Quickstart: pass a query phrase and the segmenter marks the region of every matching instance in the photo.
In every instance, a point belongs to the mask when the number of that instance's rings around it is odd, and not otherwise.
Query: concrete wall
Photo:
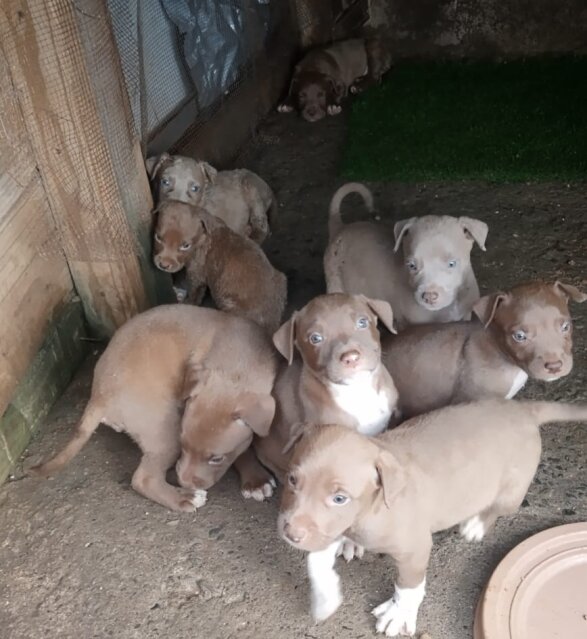
[[[548,53],[587,53],[587,2],[583,0],[370,0],[371,25],[384,28],[391,38],[397,57],[515,57]]]

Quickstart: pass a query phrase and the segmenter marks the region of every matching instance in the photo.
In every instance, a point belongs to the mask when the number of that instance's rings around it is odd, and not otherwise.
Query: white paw
[[[333,577],[328,584],[322,583],[319,591],[312,590],[311,610],[312,616],[317,623],[325,620],[333,614],[342,603],[342,595],[340,590],[339,577],[333,572]]]
[[[187,295],[187,290],[179,287],[174,286],[173,289],[176,296],[177,302],[181,303],[186,299]]]
[[[243,489],[241,492],[242,496],[246,499],[252,498],[253,500],[261,502],[271,497],[276,487],[276,483],[274,479],[270,478],[268,482],[265,483],[260,487],[254,490]]]
[[[280,113],[289,113],[293,111],[295,109],[291,106],[286,104],[282,104],[278,105],[277,110]]]
[[[343,538],[341,541],[336,553],[336,557],[342,556],[348,562],[355,558],[359,559],[363,557],[364,553],[364,548],[348,539]]]
[[[416,614],[412,614],[404,608],[392,597],[392,598],[376,607],[371,613],[377,617],[376,629],[378,633],[383,633],[389,637],[394,637],[400,635],[414,636],[416,629],[417,608]]]
[[[460,533],[466,540],[471,542],[476,541],[481,541],[486,533],[485,525],[478,515],[475,515],[461,524],[460,527]]]
[[[328,115],[332,116],[340,114],[342,111],[342,107],[339,105],[328,105],[327,110]]]
[[[349,90],[351,94],[358,94],[360,91],[356,85],[351,85],[351,86]]]
[[[199,489],[194,491],[193,498],[192,496],[191,502],[196,509],[204,506],[207,500],[207,491],[205,490]]]

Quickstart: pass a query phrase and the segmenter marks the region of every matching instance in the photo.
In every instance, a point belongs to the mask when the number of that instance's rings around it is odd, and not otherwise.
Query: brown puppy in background
[[[168,273],[176,273],[186,266],[188,281],[188,300],[198,304],[202,289],[208,287],[214,302],[219,309],[249,318],[272,333],[279,327],[285,307],[287,296],[287,283],[285,275],[273,268],[262,249],[250,239],[235,233],[219,219],[201,208],[180,202],[168,200],[160,203],[156,210],[157,218],[154,235],[153,258],[155,265],[161,270]]]
[[[572,286],[558,282],[550,283],[537,281],[519,285],[507,292],[501,292],[483,297],[474,304],[473,311],[479,321],[429,325],[409,327],[396,336],[384,336],[382,360],[394,379],[399,392],[399,409],[404,419],[447,405],[493,397],[512,399],[530,378],[545,381],[553,381],[569,374],[573,366],[572,345],[572,323],[568,306],[570,300],[580,303],[587,300],[587,295]]]
[[[317,48],[307,53],[295,67],[287,99],[278,107],[278,111],[284,113],[297,110],[306,121],[311,122],[318,121],[326,116],[339,114],[342,109],[339,102],[350,93],[357,93],[372,84],[380,82],[382,76],[391,66],[391,54],[380,37],[375,36],[370,38],[352,39],[338,42],[326,47]]]
[[[91,396],[73,439],[55,458],[30,470],[37,474],[50,475],[58,471],[78,453],[101,423],[128,434],[139,446],[143,455],[132,479],[132,487],[142,495],[172,510],[191,511],[204,505],[207,490],[220,479],[234,461],[240,473],[243,495],[259,498],[272,492],[272,479],[248,450],[254,435],[267,436],[274,414],[276,404],[270,395],[277,367],[274,349],[263,331],[252,322],[216,310],[179,305],[156,307],[131,319],[117,331],[95,367]],[[180,489],[166,482],[166,471],[176,463]]]
[[[538,466],[541,452],[540,425],[545,423],[587,419],[587,406],[556,403],[487,400],[482,402],[448,407],[408,421],[404,425],[373,438],[367,438],[349,429],[336,425],[307,428],[295,449],[282,499],[278,524],[282,537],[294,547],[308,552],[308,570],[311,586],[312,615],[319,622],[333,614],[342,602],[339,577],[332,567],[343,535],[370,551],[390,555],[398,569],[393,597],[372,610],[377,619],[376,629],[387,636],[414,635],[419,607],[424,597],[426,572],[432,545],[432,534],[459,524],[461,533],[468,541],[480,541],[499,516],[515,513],[522,502]]]
[[[397,329],[401,331],[408,325],[466,320],[470,319],[472,306],[479,299],[480,293],[470,260],[470,254],[475,241],[483,251],[489,227],[483,222],[469,217],[431,216],[415,217],[397,222],[392,229],[380,224],[370,222],[342,223],[339,208],[343,198],[350,193],[357,192],[362,196],[369,210],[373,208],[372,196],[368,188],[358,183],[348,183],[339,188],[331,200],[329,224],[329,243],[324,256],[324,268],[328,292],[345,292],[351,294],[364,294],[371,298],[387,300],[393,309]]]
[[[218,171],[208,163],[187,157],[164,153],[146,160],[147,171],[156,189],[155,197],[157,201],[176,200],[204,208],[211,214],[223,220],[230,229],[261,244],[269,234],[277,206],[275,197],[270,187],[258,176],[253,172],[243,169],[227,171]]]

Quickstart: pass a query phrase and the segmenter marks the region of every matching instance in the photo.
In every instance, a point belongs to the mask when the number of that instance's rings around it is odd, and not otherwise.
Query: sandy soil
[[[196,514],[173,514],[135,494],[129,485],[139,452],[126,437],[103,427],[65,471],[53,481],[22,478],[22,463],[15,471],[14,479],[0,489],[0,635],[8,639],[104,637],[130,638],[285,639],[369,638],[375,636],[371,607],[390,597],[394,570],[389,560],[375,555],[339,567],[346,600],[337,614],[321,626],[313,625],[308,614],[308,594],[303,555],[288,548],[276,535],[277,498],[263,504],[244,502],[232,473],[210,492],[208,505]],[[498,186],[479,184],[372,184],[384,222],[427,213],[477,216],[491,225],[487,254],[475,251],[475,264],[482,290],[488,291],[534,277],[558,278],[586,287],[586,186],[561,184]],[[418,628],[436,639],[471,639],[474,608],[482,586],[505,553],[528,536],[550,526],[587,519],[587,430],[577,425],[544,428],[544,458],[522,509],[516,516],[501,520],[481,544],[467,544],[454,530],[437,535],[428,577],[428,594],[421,609]],[[335,170],[344,138],[344,115],[313,126],[290,116],[270,117],[238,163],[258,171],[274,187],[281,204],[278,225],[267,247],[270,258],[290,275],[292,307],[299,306],[323,289],[321,258],[326,239],[326,214],[329,197],[342,181]],[[63,445],[87,401],[94,359],[90,359],[54,410],[22,461],[27,465]],[[585,401],[587,325],[587,305],[575,307],[576,365],[571,378],[548,385],[530,383],[521,396]],[[367,216],[351,199],[346,210],[349,219]]]

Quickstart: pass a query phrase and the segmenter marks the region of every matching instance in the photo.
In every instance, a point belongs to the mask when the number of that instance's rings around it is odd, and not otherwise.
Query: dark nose
[[[302,528],[295,528],[289,523],[284,524],[284,534],[287,538],[289,540],[294,543],[299,543],[306,537],[307,531]]]
[[[360,355],[359,351],[355,350],[351,350],[343,353],[340,357],[340,361],[347,366],[354,366],[358,363],[360,359]]]
[[[563,364],[564,363],[560,360],[555,360],[557,361],[549,361],[544,363],[544,365],[546,369],[549,373],[555,374],[561,371]]]
[[[422,299],[426,302],[424,303],[433,304],[437,301],[439,296],[437,292],[433,291],[428,291],[430,292],[426,292],[422,293]]]

